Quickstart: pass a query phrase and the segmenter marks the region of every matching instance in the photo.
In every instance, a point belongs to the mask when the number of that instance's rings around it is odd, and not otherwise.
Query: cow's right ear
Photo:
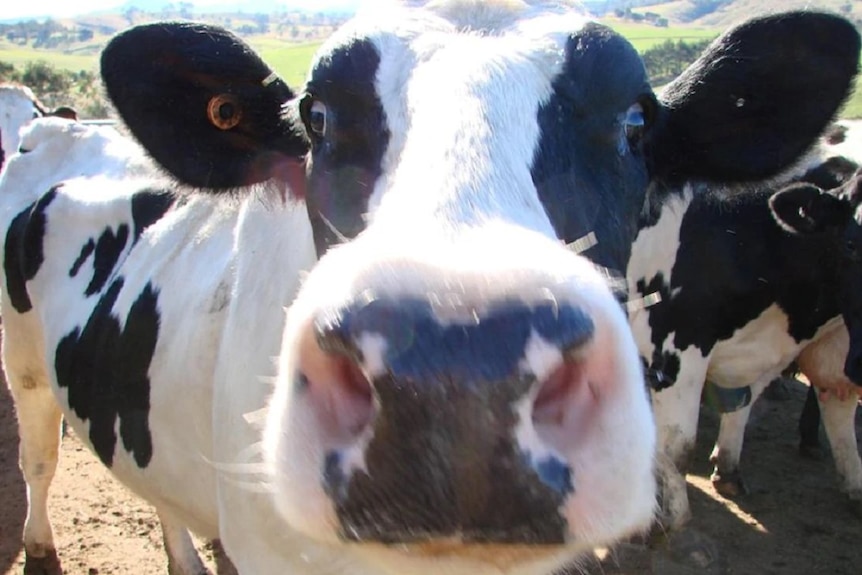
[[[284,115],[283,106],[295,96],[290,89],[247,44],[227,30],[211,25],[183,22],[164,22],[134,27],[114,37],[103,51],[101,58],[101,74],[107,93],[125,124],[156,162],[184,184],[213,191],[224,191],[272,179],[290,182],[293,193],[301,193],[296,187],[301,185],[307,141],[301,130],[296,129]]]
[[[799,11],[756,18],[728,31],[707,47],[702,56],[662,92],[654,128],[647,132],[646,147],[653,176],[675,184],[690,180],[734,182],[764,179],[778,173],[795,161],[812,145],[834,117],[850,92],[858,68],[860,48],[860,36],[854,25],[839,16],[822,13]]]
[[[813,185],[805,183],[797,183],[784,188],[774,193],[769,200],[770,210],[781,227],[793,233],[800,234],[810,234],[821,233],[833,228],[844,228],[852,215],[852,207],[849,201],[825,191]]]

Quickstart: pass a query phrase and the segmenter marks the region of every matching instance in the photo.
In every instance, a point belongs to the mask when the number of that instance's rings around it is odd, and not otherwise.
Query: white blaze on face
[[[587,23],[581,16],[546,14],[504,29],[487,29],[473,25],[466,33],[449,23],[434,20],[430,30],[414,37],[409,25],[400,45],[391,35],[372,36],[381,57],[376,83],[391,138],[382,162],[382,172],[369,203],[370,224],[396,226],[408,221],[411,230],[425,221],[438,232],[442,222],[454,227],[483,225],[488,219],[502,219],[555,238],[555,233],[539,200],[530,172],[541,134],[537,122],[538,109],[551,97],[553,80],[564,64],[566,39]],[[492,22],[509,22],[499,16]]]

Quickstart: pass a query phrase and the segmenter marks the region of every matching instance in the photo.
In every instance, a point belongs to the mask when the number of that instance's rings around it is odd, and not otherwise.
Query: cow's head
[[[798,13],[756,20],[721,37],[659,100],[652,94],[639,54],[616,32],[548,3],[449,1],[425,10],[393,9],[358,17],[329,40],[316,57],[303,92],[287,103],[288,90],[239,40],[213,27],[166,23],[134,29],[115,39],[102,56],[105,84],[122,117],[155,158],[182,182],[198,187],[234,188],[288,172],[307,136],[307,180],[303,190],[321,258],[289,312],[265,438],[278,508],[291,526],[316,539],[362,543],[397,572],[425,572],[445,564],[471,573],[493,568],[524,573],[559,563],[580,549],[607,543],[648,526],[655,506],[652,467],[654,435],[639,359],[624,316],[596,263],[623,271],[650,183],[698,179],[737,181],[773,175],[809,147],[842,102],[856,71],[860,39],[850,24],[832,16]],[[563,246],[587,237],[596,239],[584,257]]]
[[[73,120],[77,120],[77,114],[73,108],[66,106],[59,107],[52,111],[48,109],[38,100],[30,89],[25,86],[14,84],[2,84],[0,88],[0,168],[4,167],[5,161],[18,150],[20,139],[20,130],[29,122],[35,118],[46,116],[54,116]]]
[[[837,287],[843,318],[850,335],[850,347],[844,367],[845,374],[856,384],[862,386],[862,207],[862,176],[858,171],[856,176],[840,187],[826,191],[807,183],[792,184],[778,191],[770,198],[770,207],[776,219],[782,227],[793,233],[812,236],[812,240],[822,242],[826,247],[823,258],[835,257],[839,280]]]

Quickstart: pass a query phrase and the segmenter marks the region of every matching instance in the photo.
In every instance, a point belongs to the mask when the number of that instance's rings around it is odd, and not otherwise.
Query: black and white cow
[[[10,303],[44,332],[40,379],[9,378],[18,395],[51,387],[70,423],[119,479],[157,506],[161,517],[221,540],[240,573],[548,573],[578,554],[647,528],[655,512],[654,427],[635,341],[606,277],[592,262],[562,245],[593,234],[598,242],[585,255],[622,275],[646,197],[691,180],[740,181],[770,177],[808,149],[842,102],[856,69],[859,36],[845,20],[817,13],[794,13],[752,21],[721,38],[662,101],[653,96],[638,54],[621,36],[558,3],[448,1],[358,15],[322,47],[297,98],[239,39],[213,26],[169,22],[135,28],[113,39],[102,55],[102,73],[108,93],[131,132],[178,183],[143,182],[122,178],[78,180],[53,188],[15,216],[6,237],[5,287],[19,299]],[[197,563],[168,546],[177,572],[192,572]],[[30,556],[53,548],[49,531],[26,547]],[[51,466],[57,452],[46,449],[41,464]],[[22,443],[34,441],[22,418]],[[188,187],[221,194],[182,193]]]
[[[56,116],[71,119],[77,119],[77,114],[71,108],[61,107],[52,111],[48,109],[38,100],[30,89],[25,86],[14,84],[0,84],[0,169],[2,169],[6,158],[17,151],[20,139],[19,132],[21,128],[33,119],[44,116]]]
[[[706,381],[705,397],[722,413],[719,434],[712,457],[716,467],[711,480],[718,491],[731,497],[746,489],[738,469],[744,433],[751,406],[770,381],[795,360],[814,387],[826,392],[819,397],[827,432],[842,484],[854,507],[862,505],[862,467],[855,438],[854,417],[856,402],[855,386],[841,373],[847,350],[847,331],[841,319],[842,298],[838,289],[844,268],[835,234],[803,237],[781,226],[773,217],[769,198],[788,181],[805,189],[832,188],[853,178],[862,155],[860,124],[846,121],[833,125],[799,164],[771,182],[749,188],[688,185],[648,214],[633,246],[627,276],[632,297],[654,302],[631,311],[630,321],[647,368],[658,431],[658,465],[662,496],[662,518],[668,527],[679,527],[690,515],[683,472],[695,440],[700,402]],[[819,425],[812,396],[799,426],[810,445]]]
[[[47,514],[47,492],[56,468],[61,410],[49,387],[42,324],[31,310],[25,290],[17,290],[29,276],[20,266],[22,260],[16,244],[6,241],[3,256],[4,281],[1,295],[4,337],[2,342],[3,366],[17,410],[21,437],[20,464],[28,489],[29,511],[25,524],[24,541],[27,552],[27,573],[56,572],[60,569],[53,550],[51,525]],[[44,193],[63,179],[98,175],[102,178],[126,178],[153,172],[138,145],[109,127],[89,127],[71,120],[54,117],[31,119],[21,131],[20,140],[0,176],[0,219],[8,235],[14,235],[14,229],[23,225]],[[103,262],[116,243],[112,234],[103,234],[91,247],[102,262],[100,275],[107,275],[112,269]],[[87,234],[93,230],[90,224],[80,222]],[[13,279],[20,273],[26,274],[18,282]],[[36,556],[40,567],[34,570]]]
[[[813,238],[820,243],[824,237],[833,241],[829,249],[839,260],[839,282],[836,289],[840,299],[842,317],[847,329],[842,331],[838,345],[830,346],[827,352],[832,356],[819,364],[843,364],[843,374],[847,379],[833,377],[833,386],[825,386],[820,395],[809,394],[800,424],[804,445],[808,434],[807,445],[815,446],[819,418],[818,401],[855,401],[862,392],[862,306],[862,270],[859,253],[862,246],[862,217],[858,214],[862,196],[860,189],[862,179],[858,174],[842,186],[824,190],[816,185],[802,183],[790,186],[777,192],[770,200],[773,212],[780,224],[793,233]],[[855,142],[855,151],[862,145],[862,122],[845,121],[840,124],[841,141]],[[856,438],[845,431],[845,442],[856,449]],[[856,411],[847,406],[849,418]],[[828,185],[833,182],[825,181],[820,185]],[[827,432],[830,422],[826,420]]]

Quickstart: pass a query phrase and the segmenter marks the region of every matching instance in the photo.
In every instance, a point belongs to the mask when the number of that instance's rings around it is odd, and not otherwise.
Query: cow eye
[[[646,124],[646,117],[642,103],[636,103],[629,107],[625,114],[624,121],[624,126],[626,137],[631,145],[635,145],[639,142],[643,135]]]
[[[309,109],[307,121],[309,129],[316,135],[321,137],[325,134],[326,128],[327,112],[327,108],[325,104],[318,100],[313,100]]]
[[[23,147],[19,147],[18,152],[20,154],[25,154],[30,152],[32,150],[26,149],[22,146]]]

